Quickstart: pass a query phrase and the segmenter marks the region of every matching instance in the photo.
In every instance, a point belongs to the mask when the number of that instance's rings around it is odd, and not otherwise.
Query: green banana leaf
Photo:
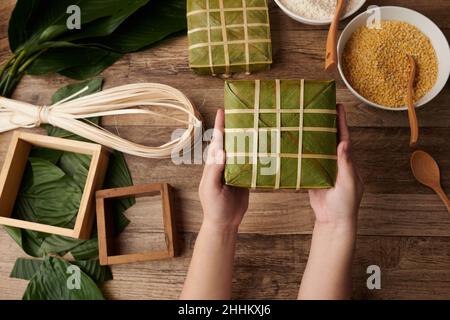
[[[249,188],[277,188],[277,179],[279,179],[278,189],[296,189],[298,182],[300,188],[308,189],[334,187],[337,172],[336,149],[337,142],[336,125],[336,89],[334,81],[305,81],[303,95],[301,93],[301,80],[280,80],[277,91],[277,80],[258,81],[225,81],[225,150],[227,154],[227,162],[224,173],[224,178],[227,185]],[[254,170],[253,157],[253,134],[256,122],[259,129],[257,149],[256,185],[252,185]],[[302,95],[304,108],[302,125],[300,123],[300,113]],[[254,111],[258,100],[259,113]],[[278,121],[280,126],[280,137],[277,128]],[[276,108],[278,103],[281,110],[277,112]],[[300,132],[303,138],[300,142]]]
[[[43,75],[51,73],[60,73],[65,76],[78,80],[94,77],[106,68],[110,66],[120,59],[124,55],[102,48],[88,47],[80,45],[75,46],[54,48],[43,53],[27,70],[28,74],[35,75]]]
[[[78,212],[84,186],[86,179],[86,175],[81,185],[77,184],[76,180],[72,177],[68,175],[56,165],[46,160],[30,157],[28,162],[19,196],[16,202],[13,216],[18,219],[47,224],[55,226],[66,227],[70,224]]]
[[[188,0],[187,5],[189,53],[190,68],[200,74],[228,74],[238,72],[250,72],[269,69],[272,62],[272,52],[270,28],[267,0],[231,0],[223,1],[223,11],[218,0]]]
[[[83,268],[79,267],[79,289],[69,287],[70,279],[72,275],[69,268],[73,265],[63,259],[47,256],[42,262],[38,269],[32,276],[23,296],[23,300],[104,300],[102,293],[94,281],[84,272]],[[31,270],[26,273],[20,274],[28,277],[33,270]],[[32,269],[36,267],[33,263]]]
[[[15,8],[12,14],[9,25],[9,38],[10,46],[13,52],[45,41],[49,41],[57,39],[68,40],[79,38],[90,38],[96,36],[101,36],[111,34],[122,22],[143,5],[150,0],[31,0],[18,0]],[[74,4],[80,8],[82,26],[81,29],[69,30],[66,25],[69,15],[66,10]]]
[[[115,32],[118,27],[139,9],[140,9],[150,1],[148,0],[104,0],[99,2],[100,6],[107,5],[109,12],[102,14],[104,17],[88,23],[83,22],[88,20],[83,17],[90,14],[85,11],[90,10],[92,15],[97,15],[100,13],[101,7],[93,5],[90,3],[82,3],[79,5],[81,10],[81,20],[84,26],[79,30],[69,31],[68,34],[63,37],[64,40],[69,41],[74,41],[79,39],[83,39],[108,36]]]
[[[85,273],[92,279],[97,283],[105,282],[113,279],[112,273],[110,268],[106,266],[101,266],[98,260],[90,260],[86,261],[71,261],[70,264],[78,266]],[[36,273],[37,273],[44,262],[44,260],[20,258],[16,260],[16,261],[12,271],[11,270],[10,278],[16,278],[26,280],[31,280]]]
[[[10,48],[13,55],[0,69],[0,94],[7,97],[11,96],[15,88],[25,73],[39,75],[57,72],[72,79],[82,80],[94,77],[121,58],[125,53],[137,51],[148,47],[171,35],[175,34],[186,29],[186,0],[18,0],[10,19],[8,31]],[[70,16],[67,12],[68,7],[73,5],[79,6],[81,15],[81,29],[68,30],[66,23]]]
[[[32,148],[30,153],[30,157],[38,159],[45,160],[53,164],[57,164],[60,160],[62,155],[63,155],[63,151],[59,150],[40,148]],[[57,169],[61,170],[60,168]]]
[[[152,0],[136,12],[115,30],[111,35],[101,38],[95,38],[94,40],[103,46],[119,53],[126,53],[133,52],[144,49],[153,44],[162,40],[168,36],[186,30],[187,25],[186,16],[186,0]]]
[[[26,280],[31,280],[31,279],[39,270],[42,264],[42,260],[34,259],[32,259],[18,258],[15,263],[13,269],[10,274],[10,278],[14,278]]]

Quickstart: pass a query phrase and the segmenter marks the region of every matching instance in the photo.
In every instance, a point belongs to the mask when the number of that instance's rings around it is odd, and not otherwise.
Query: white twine
[[[186,96],[178,90],[166,85],[153,83],[140,83],[116,87],[83,97],[75,98],[90,88],[86,87],[74,94],[50,106],[39,106],[6,98],[0,97],[0,133],[20,128],[34,128],[46,123],[66,130],[84,138],[125,153],[142,157],[159,159],[170,158],[174,150],[184,150],[192,146],[194,130],[202,127],[198,112]],[[124,139],[95,124],[84,120],[88,118],[107,116],[128,115],[126,114],[145,115],[174,120],[187,126],[186,130],[181,137],[157,147],[144,146]],[[172,117],[163,111],[151,110],[153,107],[176,110],[187,114],[187,120],[183,120]]]

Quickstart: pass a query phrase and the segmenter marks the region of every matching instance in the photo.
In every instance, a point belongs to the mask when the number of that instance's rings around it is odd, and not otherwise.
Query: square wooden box
[[[95,190],[101,189],[106,172],[109,156],[107,149],[97,144],[53,137],[16,131],[13,135],[0,176],[0,224],[8,226],[32,230],[40,232],[70,237],[80,239],[89,239],[90,237],[95,216],[94,212],[95,208],[94,199]],[[88,155],[91,156],[91,162],[87,177],[84,191],[81,198],[80,205],[74,228],[72,229],[48,225],[16,219],[11,217],[20,187],[28,159],[32,146],[40,147]]]
[[[169,184],[163,183],[158,184],[151,184],[96,191],[97,224],[99,244],[99,259],[101,265],[105,265],[122,264],[135,262],[157,260],[175,257],[175,229],[174,218],[172,214],[170,188]],[[126,198],[134,196],[140,197],[147,196],[153,196],[161,194],[162,204],[164,228],[167,249],[158,251],[116,255],[114,251],[114,245],[113,233],[114,227],[112,218],[111,201],[115,199]]]

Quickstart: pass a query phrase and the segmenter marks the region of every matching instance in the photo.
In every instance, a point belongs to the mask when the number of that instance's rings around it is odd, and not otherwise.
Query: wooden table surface
[[[437,196],[414,180],[409,167],[409,131],[406,113],[375,110],[361,103],[338,80],[338,101],[346,106],[354,147],[355,157],[366,184],[366,191],[360,212],[357,248],[353,272],[355,299],[450,299],[450,217]],[[288,299],[296,298],[300,280],[307,260],[313,223],[313,214],[310,208],[307,193],[255,193],[251,194],[250,207],[241,227],[238,243],[233,293],[233,298]],[[173,299],[178,297],[183,284],[202,216],[197,190],[202,171],[202,165],[175,166],[170,160],[155,160],[127,157],[135,184],[165,181],[175,188],[174,200],[177,224],[182,246],[181,256],[167,261],[140,263],[113,267],[114,279],[103,286],[105,297],[113,299]],[[183,91],[198,107],[208,127],[212,126],[215,112],[223,103],[223,79],[197,76],[188,69],[186,36],[180,36],[145,51],[128,55],[104,72],[105,87],[138,82],[158,82],[173,86]],[[273,70],[252,75],[251,79],[290,78],[325,79],[331,77],[323,71],[323,57],[327,32],[325,28],[302,25],[288,18],[270,1],[274,59]],[[441,165],[443,187],[450,193],[450,150],[447,145],[450,134],[450,90],[448,84],[439,97],[418,111],[422,132],[420,147],[432,154]],[[119,119],[107,119],[102,123],[122,136],[140,143],[158,144],[167,140],[176,124],[170,123],[163,127],[157,120],[144,120],[128,117]],[[0,299],[20,299],[28,281],[10,279],[9,275],[16,258],[25,255],[4,230],[0,230]],[[15,93],[15,98],[38,104],[48,103],[52,93],[60,87],[74,81],[57,75],[40,77],[25,77]],[[450,38],[450,1],[438,0],[379,0],[367,4],[404,6],[417,10],[434,20]],[[0,4],[0,62],[8,56],[7,22],[15,0],[3,0]],[[380,265],[382,273],[382,289],[371,291],[366,288],[367,266]],[[4,157],[11,133],[0,134],[0,163]],[[150,222],[155,221],[146,210],[142,210],[144,219],[147,213]],[[150,227],[150,232],[161,232],[157,227]]]

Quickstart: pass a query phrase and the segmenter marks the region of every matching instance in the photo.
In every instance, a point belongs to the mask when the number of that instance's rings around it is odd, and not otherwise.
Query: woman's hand
[[[199,194],[204,214],[203,222],[195,244],[193,255],[183,290],[180,297],[182,299],[208,300],[215,299],[230,299],[235,248],[238,228],[248,207],[249,193],[248,189],[234,188],[223,184],[223,175],[225,160],[225,154],[223,148],[224,120],[224,111],[219,109],[216,116],[214,136],[208,150],[207,159],[199,189]]]
[[[342,105],[338,105],[338,127],[340,141],[337,152],[338,158],[338,172],[335,187],[331,189],[311,190],[309,192],[311,205],[314,211],[316,218],[316,223],[324,223],[336,226],[355,226],[358,212],[363,193],[363,182],[353,162],[351,150],[351,145],[348,127],[347,127],[345,110]]]
[[[316,218],[308,261],[303,277],[299,293],[299,299],[350,299],[352,291],[352,285],[351,269],[356,238],[358,212],[363,193],[363,182],[352,160],[350,138],[343,106],[338,106],[339,129],[340,141],[337,152],[338,156],[338,169],[337,180],[334,188],[326,190],[313,190],[309,191],[311,205],[315,213]]]
[[[199,188],[199,194],[204,214],[203,226],[224,229],[237,230],[248,207],[249,193],[248,189],[239,188],[228,186],[223,184],[223,173],[226,159],[223,147],[224,123],[224,111],[219,109],[216,115],[214,133],[207,154],[207,159],[203,174]]]

